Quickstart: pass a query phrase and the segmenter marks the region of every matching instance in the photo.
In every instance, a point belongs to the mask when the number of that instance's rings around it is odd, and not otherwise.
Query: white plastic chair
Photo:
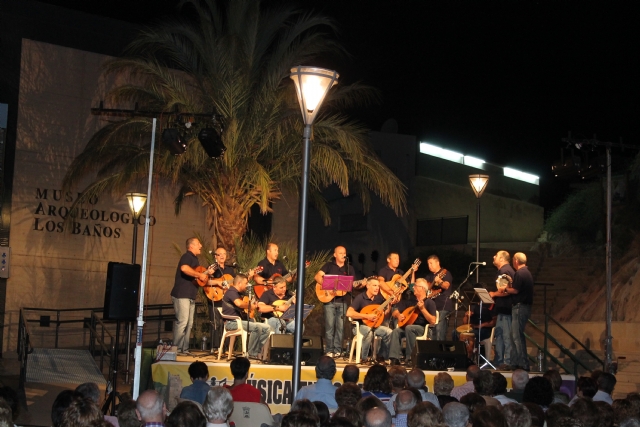
[[[222,313],[222,307],[216,307],[218,310],[222,318],[226,321],[235,320],[239,328],[230,332],[223,326],[223,333],[219,347],[217,360],[220,360],[222,354],[225,341],[228,336],[229,339],[228,358],[229,360],[232,356],[236,336],[241,336],[242,342],[242,356],[247,356],[247,332],[244,328],[242,319],[238,316],[229,316]]]
[[[417,337],[416,340],[429,340],[428,335],[429,330],[431,327],[435,327],[439,322],[439,313],[440,312],[436,311],[436,321],[434,325],[427,325],[425,328],[424,334],[420,337]]]
[[[356,352],[355,363],[357,364],[361,363],[361,358],[362,342],[364,338],[364,335],[362,335],[359,328],[360,322],[349,317],[349,321],[354,325],[356,332],[353,338],[351,346],[350,354],[349,363],[352,363],[354,351]],[[372,343],[373,354],[376,355],[377,353],[376,349],[379,338],[374,335],[373,344]],[[366,357],[369,355],[363,355]]]
[[[236,427],[259,427],[262,423],[272,426],[274,425],[274,421],[269,409],[265,404],[252,402],[234,402],[234,409],[232,413],[229,417],[229,421],[232,421]]]

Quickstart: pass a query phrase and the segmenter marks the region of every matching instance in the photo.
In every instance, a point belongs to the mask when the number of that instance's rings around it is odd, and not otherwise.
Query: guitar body
[[[243,309],[245,313],[247,313],[250,319],[254,319],[255,317],[255,311],[252,309],[246,308],[244,309]],[[249,303],[250,301],[248,296],[244,296],[242,299],[244,303]]]
[[[402,285],[407,286],[407,283],[403,276],[396,274],[387,283],[393,288],[399,288],[399,285]],[[380,292],[385,299],[392,295],[381,288],[380,287]]]
[[[261,298],[261,297],[264,292],[273,288],[273,284],[262,284],[264,285],[255,284],[253,287],[254,292],[258,299]]]
[[[428,290],[426,298],[429,299],[433,299],[437,297],[442,291],[442,289],[438,289],[434,290]]]
[[[362,314],[377,314],[377,318],[374,320],[361,319],[363,323],[372,328],[376,328],[380,326],[384,319],[384,312],[381,308],[381,304],[373,304],[363,308],[360,312]]]
[[[401,328],[407,325],[412,325],[418,317],[419,315],[417,306],[413,306],[406,309],[402,312],[405,318],[401,321],[399,321],[397,327]]]
[[[228,288],[229,283],[232,283],[233,278],[230,274],[225,274],[220,278],[214,279],[209,281],[204,287],[204,291],[207,297],[211,300],[216,302],[221,300],[223,298],[224,294]]]
[[[322,285],[316,282],[316,294],[319,300],[323,303],[327,303],[333,300],[335,296],[344,296],[346,293],[346,291],[338,291],[328,290],[322,289]]]
[[[218,267],[217,262],[216,264],[212,264],[209,268],[202,267],[204,266],[199,266],[194,269],[196,272],[201,273],[208,271],[210,269],[212,270],[210,274],[212,274]],[[195,283],[199,285],[200,287],[204,287],[208,284],[208,280],[203,281],[198,278],[194,278]]]

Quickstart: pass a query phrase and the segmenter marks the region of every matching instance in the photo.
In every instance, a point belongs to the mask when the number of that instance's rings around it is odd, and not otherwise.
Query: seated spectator
[[[359,380],[360,371],[357,365],[349,364],[344,367],[342,374],[343,383],[353,383],[358,384]]]
[[[209,376],[208,367],[204,362],[196,361],[189,366],[188,371],[192,384],[183,388],[181,393],[180,398],[194,401],[202,405],[210,388],[210,385],[207,381]]]
[[[9,404],[4,398],[0,397],[0,427],[9,427],[14,426],[11,406]]]
[[[554,391],[554,396],[553,403],[561,403],[568,404],[570,399],[568,395],[561,391],[562,383],[562,379],[560,374],[557,370],[553,369],[549,369],[543,376],[550,382]]]
[[[141,393],[138,398],[136,404],[136,413],[138,417],[142,422],[144,426],[153,426],[164,425],[165,417],[167,412],[167,408],[161,395],[156,390],[148,390]]]
[[[141,423],[136,414],[136,401],[131,399],[126,399],[121,401],[117,408],[117,414],[118,422],[120,427],[140,427]]]
[[[572,406],[574,402],[578,399],[582,397],[586,397],[592,399],[597,391],[597,385],[594,380],[590,377],[581,376],[578,380],[576,384],[576,394],[569,403],[569,406]]]
[[[590,399],[584,397],[577,399],[571,407],[571,417],[578,420],[582,423],[584,427],[598,427],[599,414],[597,408],[595,407],[594,402]]]
[[[360,388],[356,383],[348,382],[337,388],[335,394],[335,399],[339,407],[342,406],[351,406],[355,407],[358,402],[362,396],[362,392]]]
[[[502,406],[502,412],[509,427],[531,427],[532,421],[531,415],[527,407],[523,405],[517,403],[508,403]]]
[[[486,404],[490,406],[500,406],[501,404],[498,400],[492,397],[493,393],[493,376],[491,372],[481,370],[476,376],[473,381],[474,387],[477,393],[481,395],[485,400]]]
[[[473,414],[478,410],[486,406],[486,402],[484,398],[480,395],[474,392],[475,393],[469,393],[465,395],[461,398],[460,403],[464,404],[468,408],[470,415],[470,419],[473,420]]]
[[[327,406],[324,402],[317,401],[313,401],[315,402],[312,402],[316,408],[318,416],[320,420],[320,424],[323,425],[327,423],[329,421],[330,417],[330,412]]]
[[[396,398],[393,403],[394,412],[395,416],[393,419],[393,423],[395,427],[407,427],[407,418],[408,414],[413,407],[415,407],[418,402],[417,398],[411,391],[407,390],[401,390],[396,396]]]
[[[617,399],[613,401],[611,406],[613,410],[613,421],[615,425],[620,425],[620,423],[628,419],[633,418],[637,418],[637,413],[636,415],[635,409],[631,402],[626,399]]]
[[[640,420],[639,420],[636,418],[632,418],[622,422],[619,427],[640,427]]]
[[[412,387],[418,389],[422,397],[421,401],[427,401],[433,403],[439,410],[441,407],[439,401],[435,394],[428,392],[426,385],[426,378],[424,372],[418,368],[414,368],[408,373],[407,378],[407,385],[410,389]]]
[[[548,427],[554,427],[558,419],[571,416],[571,408],[567,405],[560,403],[552,403],[547,410],[545,414],[545,419]]]
[[[292,411],[298,412],[302,412],[319,419],[319,415],[316,407],[310,400],[306,399],[301,399],[293,402],[290,409]]]
[[[391,390],[390,377],[384,366],[380,365],[374,365],[370,367],[365,376],[362,393],[362,397],[374,396],[381,400],[383,403],[388,401],[392,397]]]
[[[457,399],[455,397],[451,396],[443,395],[439,395],[441,396],[437,396],[441,408],[444,408],[447,404],[452,403],[459,403]]]
[[[598,402],[592,402],[597,412],[598,416],[598,427],[613,427],[614,423],[614,411],[611,405],[605,402],[600,401]]]
[[[443,425],[444,421],[442,411],[430,402],[420,402],[410,411],[407,417],[407,427],[421,427]]]
[[[556,423],[556,427],[584,427],[584,425],[580,420],[572,418],[573,417],[561,417],[563,418],[558,419]]]
[[[537,404],[528,402],[521,403],[528,409],[531,416],[531,423],[532,427],[543,427],[545,420],[545,413],[541,406]]]
[[[636,418],[640,419],[640,393],[634,392],[627,394],[627,400],[629,400],[634,407],[636,411]]]
[[[364,422],[364,418],[362,412],[354,406],[339,406],[335,413],[333,415],[332,420],[338,418],[346,419],[355,427],[361,427]]]
[[[505,396],[518,402],[518,403],[522,403],[522,399],[525,387],[529,380],[528,372],[522,369],[517,369],[513,371],[511,380],[512,384],[512,390],[506,393],[505,392]]]
[[[384,403],[379,399],[375,396],[371,395],[360,399],[355,407],[364,415],[370,409],[377,407],[385,407]]]
[[[0,387],[0,398],[4,399],[4,401],[8,404],[11,409],[13,422],[15,425],[15,421],[19,415],[19,399],[17,394],[15,390],[10,387],[6,386],[4,387]]]
[[[63,427],[62,420],[62,415],[65,410],[71,403],[75,397],[79,396],[75,391],[69,390],[64,390],[60,392],[54,401],[51,411],[52,427]]]
[[[469,393],[475,392],[475,388],[473,382],[477,375],[480,370],[477,365],[472,365],[467,368],[466,375],[466,383],[460,386],[454,387],[451,392],[450,395],[454,397],[460,401],[461,397]]]
[[[472,419],[472,427],[509,427],[506,421],[505,417],[497,406],[486,406],[474,412]]]
[[[301,388],[296,394],[294,400],[307,399],[311,401],[322,401],[331,409],[336,409],[338,405],[335,399],[335,393],[337,389],[331,382],[337,370],[335,362],[333,358],[325,355],[320,357],[315,368],[317,380],[315,384],[308,385]]]
[[[319,419],[307,413],[299,411],[292,411],[287,414],[283,416],[282,421],[280,427],[318,427],[319,423]]]
[[[231,393],[225,388],[216,386],[210,388],[204,401],[203,407],[203,411],[207,421],[206,427],[228,427],[228,418],[234,410],[234,402]]]
[[[499,401],[503,405],[510,403],[518,403],[518,402],[505,396],[507,392],[506,388],[507,386],[507,381],[505,377],[499,372],[492,372],[493,382],[494,398]]]
[[[604,372],[599,375],[597,380],[598,390],[594,396],[593,399],[594,402],[599,401],[603,401],[612,404],[613,400],[611,396],[616,384],[616,380],[615,376],[609,373]]]
[[[255,387],[247,383],[251,363],[249,359],[244,357],[238,357],[231,361],[230,366],[231,372],[234,378],[233,384],[230,386],[225,386],[230,392],[234,402],[253,402],[266,404],[260,391]]]
[[[392,395],[390,399],[385,403],[387,409],[390,413],[392,417],[395,415],[394,402],[397,396],[398,392],[402,390],[406,387],[407,383],[407,373],[406,368],[399,366],[391,366],[388,370],[392,390],[391,391]]]
[[[457,402],[452,402],[445,405],[442,410],[444,420],[445,424],[449,427],[466,427],[470,420],[470,416],[469,409],[464,404]]]
[[[207,419],[198,405],[193,401],[188,400],[181,402],[173,409],[166,422],[166,427],[206,427],[207,423]]]
[[[384,407],[375,407],[366,412],[364,418],[365,421],[364,424],[365,427],[392,427],[392,418],[388,410]]]
[[[80,385],[74,390],[82,396],[91,400],[99,407],[101,401],[100,396],[100,392],[99,388],[97,384],[93,382],[87,382]],[[115,427],[119,427],[118,418],[113,416],[108,415],[104,415],[104,419],[111,423]]]
[[[439,372],[434,378],[434,394],[438,397],[443,395],[449,397],[451,392],[454,387],[454,382],[451,376],[446,372]]]
[[[553,401],[554,392],[550,382],[545,377],[534,377],[529,380],[525,387],[522,399],[522,403],[529,402],[537,404],[542,407],[544,412]]]
[[[86,427],[95,422],[104,420],[104,417],[96,403],[90,399],[77,394],[71,401],[68,406],[61,415],[61,420],[60,425],[67,427]]]
[[[322,427],[362,427],[362,425],[363,424],[357,425],[352,424],[349,420],[343,417],[333,417],[327,424]]]

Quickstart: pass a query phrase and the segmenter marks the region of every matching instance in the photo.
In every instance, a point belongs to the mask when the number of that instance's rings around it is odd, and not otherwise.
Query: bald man
[[[534,292],[534,281],[531,273],[526,265],[527,259],[525,253],[515,253],[512,259],[512,264],[515,271],[512,287],[505,288],[505,292],[511,295],[512,301],[512,337],[514,346],[512,353],[512,363],[515,367],[524,369],[526,372],[530,369],[528,357],[526,351],[526,339],[524,333],[525,328],[531,314]]]
[[[140,394],[136,402],[136,413],[138,418],[143,424],[143,426],[163,426],[167,409],[162,397],[156,390],[148,390]]]

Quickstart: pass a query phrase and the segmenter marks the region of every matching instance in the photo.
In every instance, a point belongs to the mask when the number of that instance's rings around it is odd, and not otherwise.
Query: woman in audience
[[[354,406],[345,406],[343,405],[338,407],[336,411],[333,415],[332,420],[336,418],[342,418],[347,420],[355,427],[360,427],[364,424],[364,420],[362,412]]]
[[[446,426],[444,423],[444,418],[440,409],[430,402],[419,402],[414,408],[410,410],[407,419],[407,427],[429,427]]]
[[[485,406],[477,410],[476,411],[473,416],[472,427],[508,427],[506,420],[504,416],[498,407],[493,405],[491,406]]]
[[[327,424],[330,418],[330,412],[327,405],[323,402],[319,401],[315,401],[311,403],[313,403],[317,410],[317,412],[320,422],[321,426]]]
[[[388,401],[392,397],[392,392],[390,380],[390,377],[385,367],[381,365],[373,365],[366,374],[363,385],[362,397],[374,396],[380,399],[383,403]]]
[[[305,412],[299,411],[292,411],[285,415],[284,415],[281,423],[281,427],[319,427],[319,419],[316,415],[315,417]]]
[[[545,377],[532,377],[525,387],[522,401],[524,403],[528,402],[538,404],[545,411],[553,401],[554,393],[551,383]]]
[[[60,425],[66,427],[86,427],[93,423],[104,419],[99,407],[94,401],[88,398],[80,397],[79,395],[75,394],[71,401],[60,417]]]
[[[173,410],[167,419],[165,426],[168,427],[206,427],[208,421],[202,411],[194,401],[186,400],[179,403]]]
[[[318,410],[314,404],[310,400],[306,399],[299,399],[301,400],[294,401],[290,409],[291,412],[303,412],[307,414],[312,417],[319,418]]]
[[[578,420],[582,423],[584,427],[598,427],[599,421],[599,416],[598,411],[593,401],[589,398],[582,397],[575,401],[571,408],[571,417]]]
[[[460,398],[460,403],[466,405],[469,410],[470,418],[471,422],[473,419],[473,414],[478,410],[486,406],[486,402],[484,398],[480,395],[476,393],[469,393]]]
[[[637,417],[637,415],[634,407],[630,401],[626,399],[615,399],[611,405],[613,412],[613,421],[614,425],[620,425],[624,421],[628,419]]]
[[[549,407],[545,414],[545,419],[548,427],[555,427],[556,423],[560,418],[567,417],[571,417],[571,408],[565,404],[559,403],[552,403]]]
[[[529,411],[531,415],[532,424],[531,422],[532,427],[543,427],[545,422],[545,413],[541,406],[535,403],[529,402],[524,402],[523,404]]]
[[[598,414],[598,427],[614,427],[614,411],[611,405],[606,402],[602,401],[592,402]]]

